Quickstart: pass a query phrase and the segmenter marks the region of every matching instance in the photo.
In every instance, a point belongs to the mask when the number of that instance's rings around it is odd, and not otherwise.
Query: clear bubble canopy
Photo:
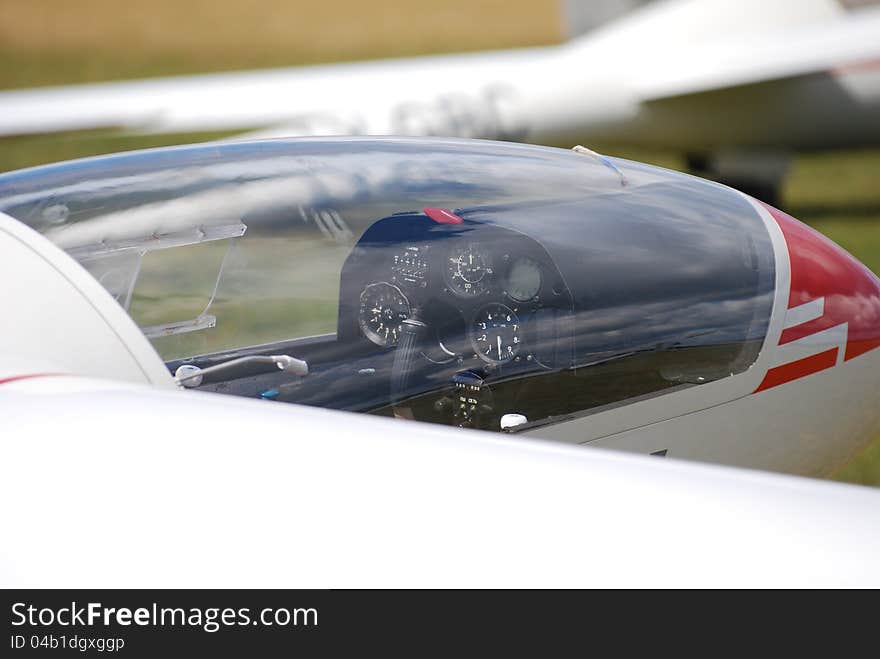
[[[769,322],[774,276],[772,246],[762,222],[745,198],[723,187],[664,170],[578,151],[479,141],[344,138],[308,139],[214,144],[145,151],[60,164],[0,176],[0,209],[43,233],[83,265],[130,314],[174,373],[182,366],[199,376],[183,383],[204,390],[494,430],[528,428],[714,380],[745,370],[755,360]],[[308,365],[307,369],[282,368],[272,357],[284,355]]]

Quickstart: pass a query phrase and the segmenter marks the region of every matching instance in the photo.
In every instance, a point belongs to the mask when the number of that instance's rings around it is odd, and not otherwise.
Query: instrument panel
[[[421,356],[428,363],[482,368],[491,372],[525,363],[530,367],[552,367],[554,361],[552,341],[545,340],[552,332],[537,327],[538,312],[548,307],[566,309],[570,304],[566,288],[553,262],[537,242],[525,235],[492,227],[459,231],[429,227],[428,236],[408,236],[409,240],[399,242],[376,238],[361,245],[352,265],[358,275],[350,277],[352,293],[357,293],[357,329],[361,336],[379,348],[394,349],[400,341],[403,320],[416,317],[429,327],[429,337],[422,342]],[[401,222],[403,218],[387,218]]]

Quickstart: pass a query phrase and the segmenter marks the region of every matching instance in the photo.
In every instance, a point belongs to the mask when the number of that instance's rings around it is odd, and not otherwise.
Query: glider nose
[[[778,209],[765,205],[783,234],[788,254],[790,281],[785,320],[776,351],[775,366],[769,370],[757,391],[762,391],[870,355],[880,365],[880,304],[880,279],[851,255],[826,237]],[[868,394],[877,400],[877,388]]]

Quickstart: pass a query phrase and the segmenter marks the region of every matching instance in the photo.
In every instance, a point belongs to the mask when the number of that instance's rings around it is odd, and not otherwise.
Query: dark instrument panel
[[[423,359],[434,364],[456,363],[463,368],[478,368],[492,375],[524,366],[543,368],[557,367],[557,344],[546,340],[557,332],[539,331],[539,326],[550,317],[545,310],[568,311],[571,305],[567,289],[552,260],[535,240],[521,233],[486,225],[440,225],[419,214],[394,215],[376,223],[367,231],[343,267],[340,302],[339,337],[346,340],[354,333],[380,347],[396,347],[404,320],[416,317],[428,327],[419,350]]]
[[[498,403],[510,408],[524,377],[571,366],[571,296],[554,262],[538,242],[523,233],[463,218],[458,224],[438,223],[425,214],[415,212],[390,216],[373,224],[350,253],[341,273],[338,341],[356,344],[377,364],[375,382],[389,391],[388,413],[406,413],[417,419],[496,429],[500,417]]]

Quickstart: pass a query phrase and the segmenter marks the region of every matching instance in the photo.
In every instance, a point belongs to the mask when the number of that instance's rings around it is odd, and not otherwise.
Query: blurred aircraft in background
[[[105,128],[141,133],[212,131],[248,132],[251,137],[364,134],[431,135],[485,138],[568,146],[579,142],[656,147],[680,151],[694,171],[724,181],[773,203],[793,151],[880,144],[880,0],[609,0],[597,4],[569,0],[564,7],[570,35],[587,31],[562,45],[472,54],[437,56],[0,92],[0,136]]]

